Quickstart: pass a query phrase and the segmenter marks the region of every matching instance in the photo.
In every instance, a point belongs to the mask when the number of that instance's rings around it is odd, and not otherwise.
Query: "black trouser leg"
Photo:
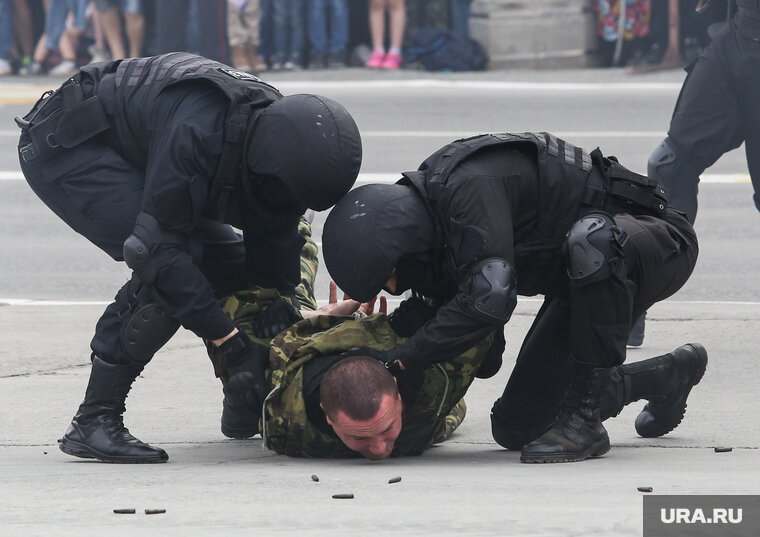
[[[551,424],[569,384],[570,366],[568,349],[569,307],[566,301],[556,298],[547,298],[537,315],[535,320],[524,341],[508,383],[501,397],[494,403],[491,414],[492,434],[497,443],[508,449],[521,449],[524,444],[540,436]]]

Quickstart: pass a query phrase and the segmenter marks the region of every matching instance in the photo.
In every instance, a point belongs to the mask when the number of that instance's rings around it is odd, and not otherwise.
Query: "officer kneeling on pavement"
[[[299,256],[304,240],[298,233],[299,218],[308,208],[323,210],[330,207],[353,186],[361,163],[361,140],[353,119],[341,105],[330,99],[313,95],[282,96],[276,89],[249,74],[192,54],[172,53],[161,56],[129,59],[88,65],[55,92],[46,92],[27,115],[16,120],[22,130],[19,146],[20,165],[32,189],[59,217],[117,261],[124,261],[135,272],[100,318],[92,342],[92,369],[84,400],[59,446],[70,455],[110,462],[165,462],[168,454],[131,436],[121,420],[129,387],[158,350],[183,326],[217,347],[225,355],[229,374],[224,390],[241,396],[238,400],[255,402],[266,397],[264,371],[268,349],[254,344],[222,311],[216,298],[255,286],[275,289],[290,298],[299,280]],[[274,333],[289,325],[275,315],[263,331]],[[243,231],[242,238],[231,226]]]
[[[475,379],[493,375],[498,368],[504,344],[496,335],[504,332],[500,327],[465,352],[429,368],[397,370],[392,374],[384,364],[385,352],[401,345],[435,316],[439,301],[410,297],[386,318],[387,307],[381,297],[380,314],[372,316],[374,300],[364,304],[351,300],[337,301],[335,285],[331,284],[331,299],[328,305],[317,308],[313,288],[318,265],[317,244],[312,240],[309,222],[303,219],[298,229],[306,240],[301,256],[301,283],[295,290],[302,309],[291,314],[302,319],[273,338],[260,337],[260,319],[272,318],[270,311],[294,310],[292,304],[273,290],[260,289],[241,291],[220,300],[223,309],[237,326],[256,342],[271,347],[266,372],[268,395],[258,408],[235,401],[244,394],[225,394],[222,430],[229,437],[246,438],[262,433],[265,446],[279,453],[294,456],[334,458],[363,456],[375,460],[391,457],[420,454],[433,445],[448,439],[464,420],[467,409],[463,396]],[[684,396],[681,384],[672,381],[675,362],[689,360],[688,352],[680,356],[676,353],[634,364],[649,380],[649,385],[658,385],[660,397],[676,401]],[[602,408],[617,412],[633,398],[626,396],[625,382],[607,383],[602,396]],[[218,378],[226,379],[225,356],[210,344],[209,351]],[[516,411],[529,413],[529,407],[517,401]],[[633,371],[625,371],[620,378],[634,378]]]
[[[656,437],[677,427],[684,414],[688,393],[703,375],[708,357],[700,344],[688,344],[666,355],[623,367],[630,323],[653,304],[675,293],[691,275],[699,251],[694,231],[683,214],[667,207],[665,192],[655,182],[630,171],[597,150],[590,154],[548,133],[488,134],[458,141],[443,147],[394,185],[367,185],[351,191],[329,214],[323,233],[324,259],[333,280],[354,299],[365,301],[383,289],[397,295],[407,290],[447,301],[423,327],[399,347],[385,351],[382,358],[391,371],[424,370],[449,360],[496,330],[500,335],[516,304],[517,295],[546,295],[544,303],[524,341],[508,386],[491,411],[494,440],[509,449],[522,449],[522,462],[561,462],[582,460],[606,453],[611,447],[601,419],[617,414],[625,404],[643,398],[649,401],[635,423],[639,434]],[[494,363],[482,376],[495,373],[501,363]]]

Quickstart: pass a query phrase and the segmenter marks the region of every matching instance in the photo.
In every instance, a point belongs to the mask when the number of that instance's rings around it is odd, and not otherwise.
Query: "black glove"
[[[264,401],[270,390],[264,373],[268,363],[269,348],[251,341],[243,332],[239,331],[219,346],[219,350],[225,358],[225,366],[228,372],[228,384],[233,402],[236,406],[244,406],[255,412],[260,412]]]
[[[302,318],[300,314],[291,304],[284,300],[279,300],[268,307],[254,318],[252,322],[252,329],[254,334],[258,337],[264,339],[270,339],[291,326]]]
[[[435,317],[436,313],[436,309],[429,305],[421,298],[414,296],[403,301],[389,316],[389,323],[391,327],[399,336],[406,337],[410,337],[420,329],[427,322]]]

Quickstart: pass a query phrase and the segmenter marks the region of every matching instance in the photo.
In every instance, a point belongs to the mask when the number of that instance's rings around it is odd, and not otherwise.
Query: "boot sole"
[[[538,453],[536,454],[522,453],[520,459],[522,463],[555,463],[578,462],[593,458],[601,457],[610,451],[611,448],[608,436],[591,445],[588,449],[581,452]]]
[[[232,439],[248,439],[258,434],[259,434],[258,428],[255,430],[240,428],[236,428],[228,427],[222,424],[221,431],[225,437]]]
[[[705,348],[699,344],[688,344],[695,350],[695,354],[700,358],[699,368],[692,382],[684,396],[684,401],[682,411],[676,421],[672,422],[672,427],[665,429],[659,429],[650,433],[646,431],[644,435],[636,426],[637,433],[644,438],[656,438],[662,436],[671,432],[679,426],[685,416],[687,406],[686,402],[690,393],[694,386],[698,385],[705,373],[708,362],[708,356]],[[642,414],[650,409],[650,403],[647,403],[641,413]]]
[[[66,454],[80,458],[89,459],[96,459],[102,462],[112,463],[135,464],[164,463],[169,459],[167,454],[159,454],[154,457],[123,457],[113,456],[101,453],[83,444],[78,443],[65,438],[58,440],[60,450]]]

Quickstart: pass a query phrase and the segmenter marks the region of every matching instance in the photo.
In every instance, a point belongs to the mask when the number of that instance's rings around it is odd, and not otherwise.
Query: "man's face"
[[[377,413],[371,419],[364,421],[353,420],[340,410],[334,420],[326,415],[327,421],[344,444],[350,449],[371,460],[379,460],[389,457],[402,428],[402,414],[403,406],[400,394],[395,397],[385,394],[382,399]]]

